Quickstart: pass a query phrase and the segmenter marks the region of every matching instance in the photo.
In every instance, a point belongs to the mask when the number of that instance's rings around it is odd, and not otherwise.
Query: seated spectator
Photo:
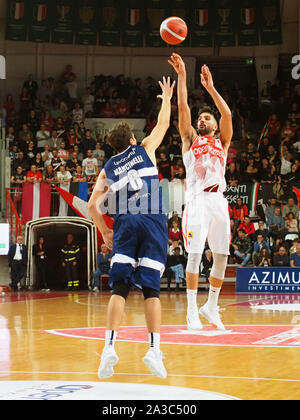
[[[294,198],[290,197],[289,199],[288,197],[287,203],[283,208],[282,214],[283,218],[287,220],[288,218],[288,214],[292,212],[294,216],[298,221],[299,217],[299,209],[297,205],[295,203]]]
[[[27,171],[29,168],[29,163],[28,159],[24,156],[24,152],[23,151],[19,151],[18,156],[18,158],[14,159],[12,164],[12,168],[15,172],[18,166],[21,166],[23,169],[23,171]]]
[[[42,182],[43,178],[42,174],[39,170],[38,172],[37,169],[36,165],[31,165],[31,167],[29,171],[27,172],[26,177],[26,182],[33,183],[38,183]]]
[[[84,112],[79,102],[76,102],[74,107],[71,112],[72,116],[73,123],[79,123],[83,121],[84,119]]]
[[[110,118],[114,117],[114,110],[111,106],[109,102],[107,101],[104,106],[104,107],[101,108],[100,115],[103,118]]]
[[[29,129],[27,124],[23,124],[21,129],[18,134],[18,144],[20,149],[23,150],[24,150],[29,142],[29,141],[33,140],[33,134]]]
[[[252,261],[255,267],[259,265],[259,258],[261,251],[263,248],[267,250],[268,254],[272,253],[271,252],[270,248],[268,243],[261,234],[258,234],[257,236],[257,240],[254,242],[253,246]]]
[[[43,172],[45,167],[44,168],[44,163],[42,159],[41,153],[37,153],[32,163],[37,167],[37,171]]]
[[[73,152],[71,155],[71,159],[67,160],[66,165],[66,169],[71,172],[71,174],[75,175],[74,174],[78,165],[81,166],[82,164],[82,162],[78,159],[77,152]]]
[[[276,169],[274,165],[270,165],[269,161],[266,159],[262,159],[261,167],[260,167],[259,171],[260,181],[263,183],[274,183],[276,179],[276,174],[275,176],[276,170]]]
[[[22,187],[22,185],[25,181],[26,183],[26,177],[24,174],[23,168],[20,166],[18,166],[16,171],[11,177],[11,183],[12,187],[16,188],[17,187]]]
[[[233,218],[230,219],[231,236],[231,241],[235,239],[237,235],[237,227]]]
[[[83,138],[81,141],[81,146],[84,156],[86,156],[88,151],[89,150],[93,151],[95,149],[96,145],[96,141],[92,136],[91,130],[87,129]]]
[[[98,169],[99,171],[104,167],[105,153],[103,149],[101,147],[101,143],[97,141],[96,144],[95,151],[94,149],[93,154],[94,158],[96,158],[98,163]]]
[[[252,224],[251,220],[249,216],[246,216],[243,222],[238,226],[238,230],[243,229],[245,232],[247,237],[248,237],[252,240],[253,237],[255,232],[255,228],[253,222]]]
[[[74,146],[77,145],[81,146],[81,141],[76,133],[75,129],[74,128],[70,128],[70,129],[68,132],[67,138],[68,146],[68,151],[71,152],[74,150]]]
[[[83,170],[89,180],[89,178],[94,176],[98,174],[98,163],[96,158],[94,158],[93,153],[93,151],[89,149],[87,152],[87,157],[83,160],[82,164]]]
[[[262,248],[259,254],[257,261],[258,262],[257,266],[260,267],[268,267],[272,266],[272,264],[269,252],[268,252],[267,248]]]
[[[66,148],[66,143],[63,141],[61,141],[57,156],[62,160],[65,162],[68,161],[69,157],[69,153],[67,149]]]
[[[177,221],[178,226],[181,226],[182,219],[178,216],[178,212],[174,211],[172,213],[172,217],[168,219],[168,228],[170,229],[172,227],[172,223],[174,220]]]
[[[121,98],[119,106],[118,104],[115,111],[116,115],[116,117],[123,118],[124,118],[128,117],[130,113],[130,109],[125,98]]]
[[[58,136],[58,133],[56,129],[53,129],[51,133],[51,137],[50,137],[48,142],[45,144],[49,144],[50,149],[52,150],[54,148],[58,149],[60,146],[61,141],[65,140],[63,138]]]
[[[182,242],[183,238],[182,235],[182,231],[177,221],[175,220],[173,220],[171,228],[169,230],[169,244],[171,244],[171,241],[174,240],[179,241],[177,242]]]
[[[289,251],[290,254],[292,254],[296,252],[296,248],[298,243],[299,243],[299,239],[295,239],[292,241],[292,245]]]
[[[176,287],[176,291],[179,291],[180,280],[182,279],[184,281],[185,278],[184,269],[186,265],[186,260],[184,256],[180,254],[180,249],[181,248],[177,247],[174,250],[174,254],[167,257],[167,270],[166,270],[168,285],[168,291],[172,290],[170,288],[172,276],[174,273],[175,277]]]
[[[202,272],[205,276],[206,280],[206,282],[209,282],[209,277],[210,277],[213,264],[213,257],[212,253],[210,249],[208,249],[203,253],[202,264],[203,264],[203,268]]]
[[[32,164],[35,158],[37,151],[37,150],[33,141],[30,141],[27,147],[24,151],[25,151],[25,155],[27,158],[30,164]]]
[[[267,222],[267,228],[268,226],[270,232],[270,236],[274,238],[275,240],[279,237],[283,237],[285,227],[284,220],[281,215],[281,211],[280,207],[276,207],[274,210],[274,215],[269,218]]]
[[[50,148],[49,144],[47,144],[44,146],[44,150],[41,154],[42,159],[44,163],[44,167],[46,168],[47,166],[51,164],[51,160],[53,157],[53,155],[51,151],[50,152]]]
[[[287,218],[285,221],[285,226],[287,233],[293,233],[297,234],[299,233],[298,226],[298,221],[295,217],[293,213],[294,212],[290,212],[289,214],[288,212]]]
[[[291,124],[289,120],[286,120],[285,125],[282,127],[281,132],[281,138],[284,139],[290,139],[290,138],[295,136],[295,132],[296,132],[295,128],[291,126]]]
[[[28,128],[33,134],[35,137],[40,125],[39,120],[34,109],[31,109],[27,120],[27,124]]]
[[[6,115],[8,119],[15,111],[15,104],[13,98],[14,97],[10,94],[8,94],[5,101],[3,105],[6,111]]]
[[[232,243],[232,245],[234,249],[234,254],[237,260],[237,261],[241,262],[241,266],[243,267],[247,265],[251,258],[252,252],[252,243],[249,237],[247,237],[245,232],[242,228],[238,231],[238,235]]]
[[[48,131],[50,134],[53,129],[54,125],[54,120],[51,116],[51,115],[49,111],[45,111],[45,113],[42,117],[41,122],[44,126],[45,127],[45,131]]]
[[[232,142],[231,141],[228,151],[227,158],[227,162],[230,166],[231,163],[235,163],[237,159],[237,150],[234,146]]]
[[[255,182],[257,181],[259,177],[258,173],[258,169],[255,165],[254,162],[254,158],[249,158],[248,161],[248,165],[245,171],[241,174],[241,178],[243,182]]]
[[[18,144],[13,142],[15,142],[15,131],[14,127],[11,126],[7,128],[9,129],[7,130],[5,139],[9,142],[9,146],[11,146],[11,144],[13,144],[17,145]]]
[[[278,203],[276,197],[272,197],[268,202],[265,211],[265,215],[267,220],[267,222],[269,218],[274,215],[274,211],[277,206],[278,208]]]
[[[246,205],[244,203],[243,205],[243,200],[241,198],[237,198],[237,202],[235,206],[234,204],[233,211],[233,218],[235,221],[236,225],[238,225],[245,220],[245,216],[248,216],[248,209]]]
[[[290,255],[290,266],[293,267],[300,267],[300,244],[297,244],[296,248],[296,252],[295,253]]]
[[[104,274],[109,274],[110,268],[110,264],[112,257],[112,255],[105,244],[101,244],[101,250],[97,255],[97,263],[98,267],[94,274],[93,287],[93,291],[98,293],[99,289],[99,277],[100,277]]]
[[[180,250],[180,255],[184,255],[183,247],[182,246],[179,242],[180,241],[175,240],[171,240],[171,245],[169,245],[168,251],[168,255],[173,255],[174,253],[175,248],[178,247]]]
[[[236,165],[233,161],[232,163],[230,163],[225,175],[226,181],[229,186],[237,186],[240,180],[240,176],[238,170],[236,169]]]
[[[284,246],[280,246],[279,249],[278,254],[277,252],[274,256],[273,254],[273,266],[276,267],[288,267],[290,264],[290,259],[286,249]]]
[[[88,115],[93,113],[94,99],[95,101],[95,99],[91,92],[91,88],[87,86],[85,94],[82,96],[83,110],[85,115],[89,114]]]
[[[161,173],[162,178],[170,180],[172,179],[172,168],[171,163],[169,159],[166,154],[167,153],[161,152],[160,155],[160,159],[158,164],[158,168],[160,175]]]
[[[58,182],[56,180],[56,176],[52,166],[51,164],[46,167],[46,170],[43,176],[43,181],[50,184]]]
[[[45,144],[49,143],[50,139],[50,131],[46,130],[45,125],[43,124],[40,125],[40,130],[37,131],[36,135],[37,145],[38,149],[43,149]]]
[[[261,220],[259,220],[258,223],[258,229],[255,230],[254,236],[254,240],[257,240],[257,237],[260,233],[263,236],[264,240],[268,240],[269,235],[269,231],[265,226],[264,222]]]
[[[73,182],[87,182],[87,179],[85,175],[82,170],[82,168],[79,164],[78,166],[77,164],[75,173],[73,173]]]
[[[174,175],[173,179],[175,180],[179,180],[183,183],[186,178],[186,176],[185,167],[183,166],[179,166],[177,171]]]
[[[62,164],[66,164],[65,163],[62,159],[58,157],[58,151],[55,147],[52,151],[52,154],[53,156],[51,160],[51,165],[53,168],[54,172],[56,172]]]

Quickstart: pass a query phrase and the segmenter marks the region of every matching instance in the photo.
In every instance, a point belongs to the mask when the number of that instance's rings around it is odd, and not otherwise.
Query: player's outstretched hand
[[[173,53],[168,61],[168,62],[174,69],[178,75],[183,74],[185,74],[186,70],[185,68],[185,64],[183,60],[179,54]]]
[[[201,82],[205,89],[208,91],[214,88],[214,85],[212,75],[207,65],[203,65],[201,71]]]
[[[159,81],[159,84],[162,90],[162,94],[158,95],[157,98],[170,100],[172,98],[174,87],[176,82],[174,81],[171,86],[171,81],[169,76],[167,79],[164,76],[163,78],[163,82]]]
[[[113,246],[113,230],[109,230],[101,235],[105,244],[108,248],[110,250],[112,250]]]

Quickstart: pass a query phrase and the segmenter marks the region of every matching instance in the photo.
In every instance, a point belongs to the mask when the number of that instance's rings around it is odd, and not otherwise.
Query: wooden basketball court
[[[110,296],[109,292],[100,293],[84,292],[75,293],[59,292],[42,293],[38,292],[9,293],[0,298],[0,399],[5,399],[5,387],[8,381],[69,381],[142,384],[158,385],[169,387],[188,388],[226,395],[232,398],[247,399],[300,399],[300,295],[237,295],[224,291],[220,298],[222,319],[228,330],[225,334],[215,330],[203,319],[204,329],[196,333],[186,330],[186,293],[162,292],[163,323],[161,341],[161,348],[165,356],[164,362],[168,373],[167,379],[163,380],[152,376],[141,361],[148,348],[148,335],[144,327],[143,298],[139,293],[129,295],[126,310],[116,347],[120,361],[115,367],[115,375],[108,380],[100,381],[97,376],[100,355],[103,347],[107,303]],[[199,306],[206,301],[207,291],[198,294]],[[120,399],[123,395],[114,395],[112,399]],[[9,398],[14,399],[12,392]]]

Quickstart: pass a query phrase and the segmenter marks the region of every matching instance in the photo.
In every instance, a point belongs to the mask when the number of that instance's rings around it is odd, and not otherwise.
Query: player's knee
[[[150,298],[160,298],[160,292],[152,288],[146,287],[144,285],[143,290],[144,300],[146,300]]]
[[[223,280],[225,276],[225,273],[227,264],[228,256],[223,254],[219,254],[213,253],[213,266],[211,272],[211,276],[217,279]]]
[[[199,273],[199,269],[202,257],[202,255],[197,253],[191,253],[188,255],[188,259],[186,268],[186,272],[193,274],[197,274]]]
[[[126,300],[129,294],[130,290],[130,286],[127,284],[122,280],[117,282],[113,285],[112,294],[113,295],[117,295],[122,297]]]

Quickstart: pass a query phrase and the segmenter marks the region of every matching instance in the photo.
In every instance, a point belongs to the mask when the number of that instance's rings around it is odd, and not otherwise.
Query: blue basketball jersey
[[[108,210],[111,215],[117,216],[123,214],[160,214],[165,213],[162,198],[162,192],[158,175],[158,171],[149,157],[144,146],[133,145],[128,147],[125,151],[115,156],[111,157],[104,167],[106,175],[110,188]]]

